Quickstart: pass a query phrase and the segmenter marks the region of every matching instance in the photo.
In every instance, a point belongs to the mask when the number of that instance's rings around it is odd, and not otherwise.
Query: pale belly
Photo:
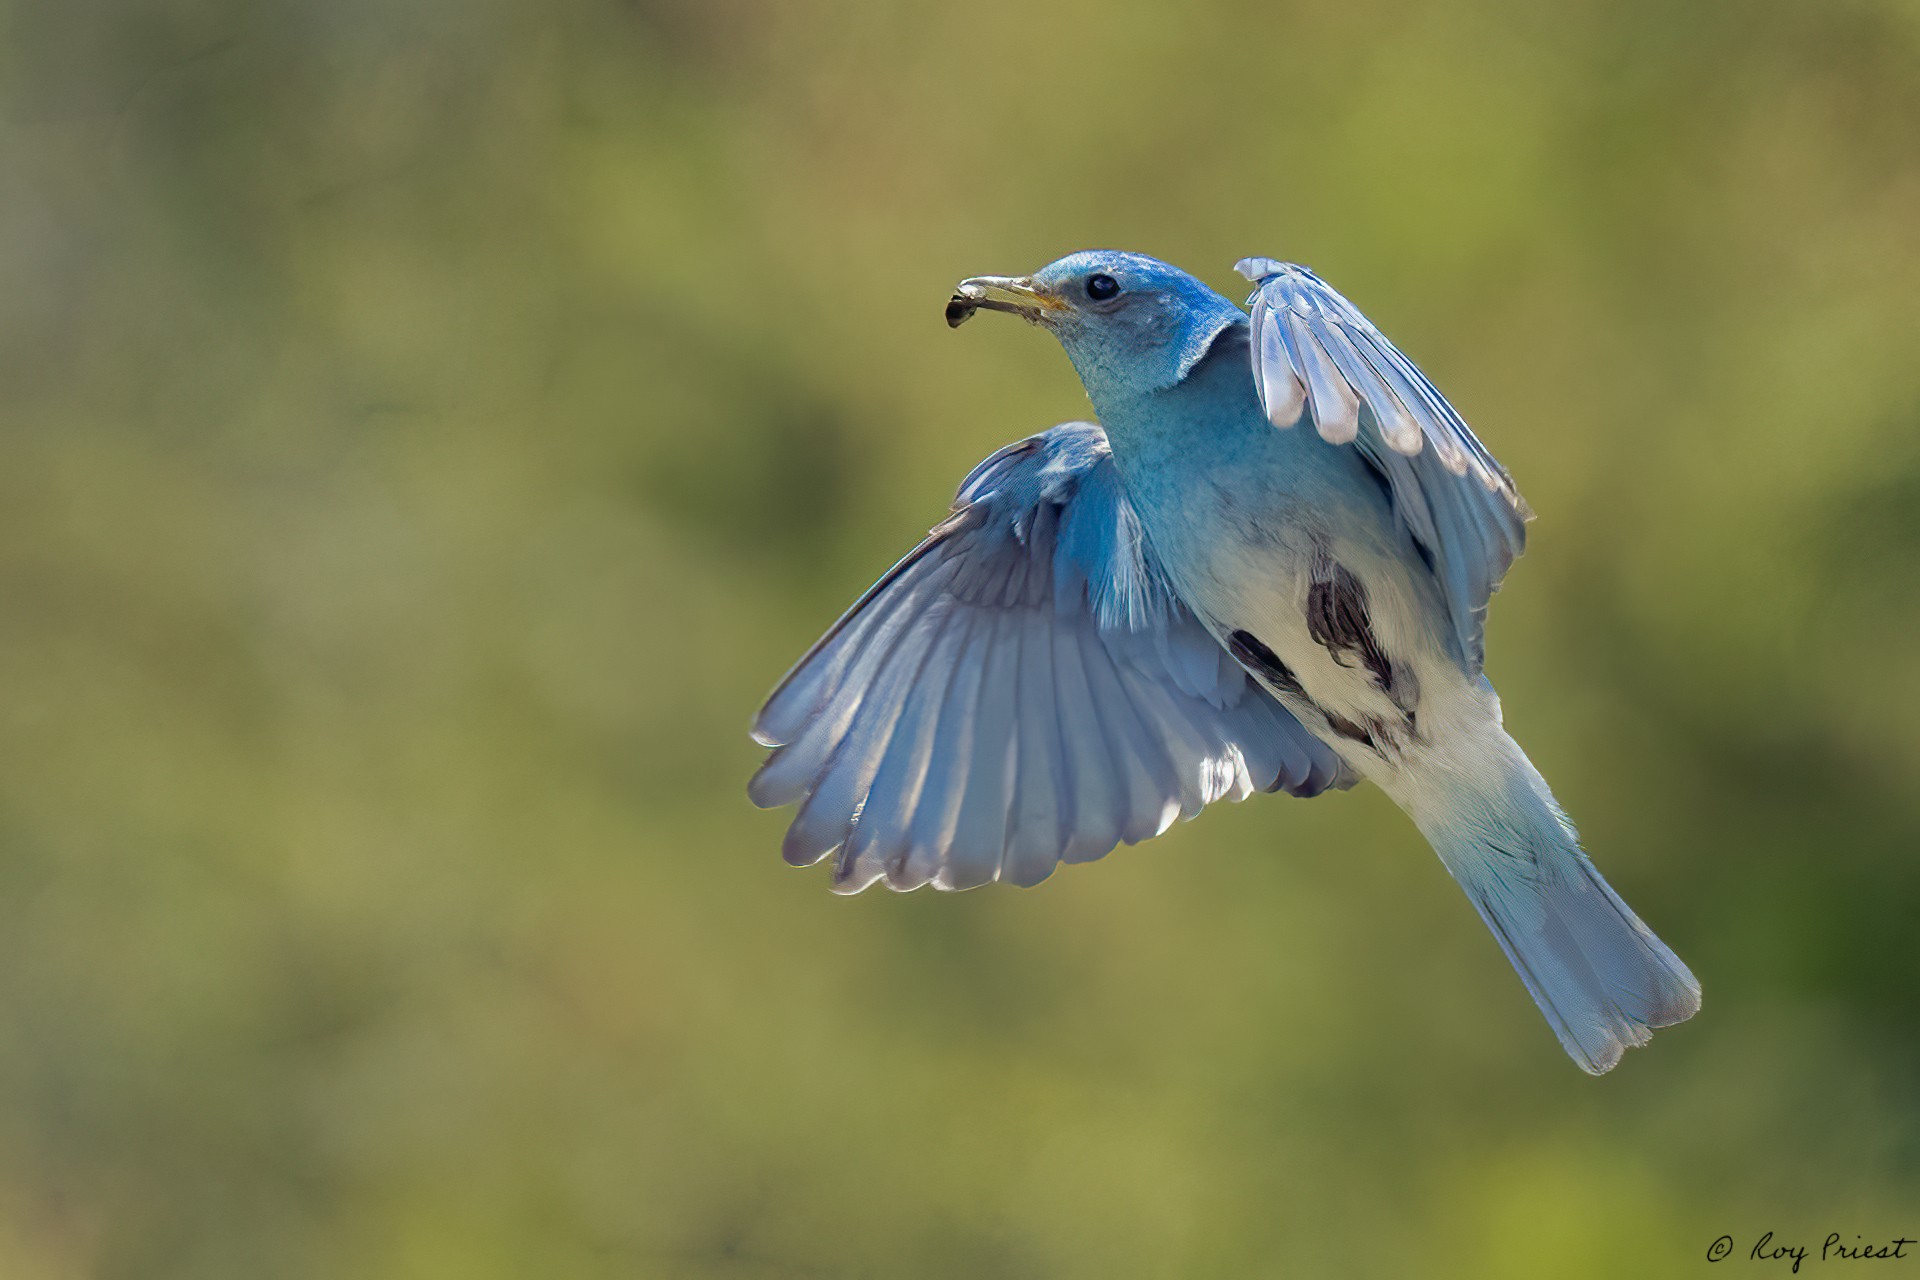
[[[1243,457],[1230,467],[1191,469],[1179,494],[1152,494],[1137,502],[1146,532],[1176,589],[1217,638],[1301,720],[1363,775],[1377,780],[1423,749],[1433,729],[1463,713],[1478,719],[1491,692],[1463,670],[1440,623],[1447,617],[1437,584],[1372,481],[1354,470],[1335,470],[1303,485],[1294,475],[1267,475]]]

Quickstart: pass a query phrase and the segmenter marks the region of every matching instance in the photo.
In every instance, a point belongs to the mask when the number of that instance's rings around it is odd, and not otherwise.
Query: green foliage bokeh
[[[0,440],[0,1277],[644,1277],[1591,1276],[1695,1274],[1715,1236],[1796,1238],[1920,1235],[1920,651],[1920,12],[1901,0],[1118,6],[615,0],[136,0],[0,7]],[[1304,260],[1359,303],[1450,394],[1541,513],[1489,627],[1506,713],[1615,883],[1702,977],[1705,1010],[1598,1082],[1575,1071],[1416,832],[1375,792],[1233,805],[1031,891],[841,899],[777,858],[784,817],[748,807],[749,716],[786,664],[932,522],[969,466],[1000,444],[1088,410],[1059,351],[1018,324],[942,325],[951,283],[1097,245],[1154,252],[1229,290],[1240,255]]]

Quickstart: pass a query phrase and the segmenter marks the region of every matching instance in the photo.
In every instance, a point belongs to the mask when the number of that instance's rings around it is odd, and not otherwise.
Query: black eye
[[[1104,301],[1114,297],[1121,291],[1118,282],[1110,275],[1103,273],[1095,273],[1088,278],[1085,285],[1086,292],[1089,298],[1095,301]]]

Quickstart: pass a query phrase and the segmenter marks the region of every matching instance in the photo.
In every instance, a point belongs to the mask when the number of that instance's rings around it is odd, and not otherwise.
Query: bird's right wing
[[[755,739],[776,749],[750,784],[749,796],[762,807],[802,802],[783,847],[790,863],[809,865],[837,850],[835,889],[853,893],[883,878],[894,889],[970,887],[997,879],[1032,885],[1060,863],[1098,859],[1117,843],[1142,841],[1218,799],[1277,789],[1305,796],[1353,781],[1339,759],[1240,667],[1169,588],[1125,496],[1101,427],[1067,423],[996,452],[961,487],[952,515],[866,594],[788,674],[755,721]]]
[[[1387,482],[1400,520],[1432,560],[1464,658],[1475,673],[1484,663],[1484,619],[1489,597],[1524,546],[1530,511],[1508,474],[1431,383],[1355,306],[1306,268],[1265,258],[1249,258],[1235,267],[1258,287],[1250,299],[1255,386],[1270,420],[1279,428],[1311,420],[1317,433],[1331,444],[1353,444]]]

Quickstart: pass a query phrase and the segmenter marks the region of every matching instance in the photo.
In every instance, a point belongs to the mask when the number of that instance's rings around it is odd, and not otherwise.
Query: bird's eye
[[[1086,292],[1089,298],[1095,301],[1103,301],[1115,297],[1120,291],[1119,283],[1110,275],[1103,273],[1095,273],[1088,278],[1085,285]]]

